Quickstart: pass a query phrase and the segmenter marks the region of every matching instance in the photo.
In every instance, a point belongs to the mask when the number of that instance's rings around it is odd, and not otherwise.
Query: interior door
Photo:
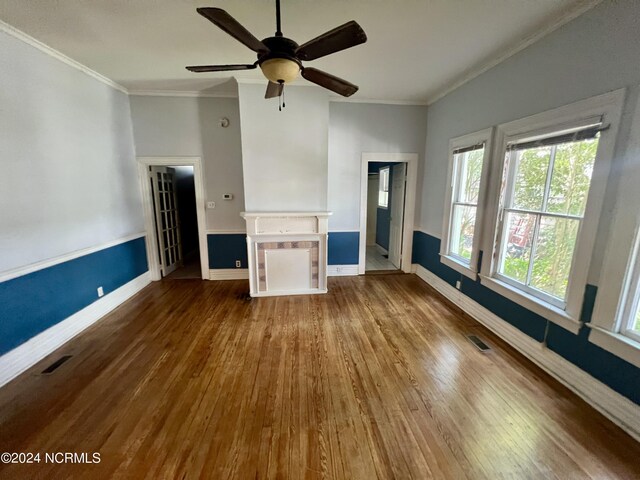
[[[403,225],[403,218],[405,198],[406,172],[406,163],[400,163],[392,167],[392,177],[390,215],[389,259],[396,268],[400,268],[401,264]]]
[[[160,268],[163,276],[166,276],[182,265],[182,252],[181,237],[177,205],[177,200],[175,188],[175,169],[168,167],[157,167],[151,166],[150,173],[152,188],[154,199],[155,219],[159,251]]]

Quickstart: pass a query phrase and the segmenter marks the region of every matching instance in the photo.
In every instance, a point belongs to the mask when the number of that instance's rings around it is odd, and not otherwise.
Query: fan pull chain
[[[285,108],[286,104],[285,106],[285,89],[283,84],[282,97],[282,108]]]

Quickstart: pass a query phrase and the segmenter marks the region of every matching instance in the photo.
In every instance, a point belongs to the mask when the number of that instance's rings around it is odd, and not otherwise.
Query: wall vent
[[[52,373],[73,356],[71,355],[64,355],[54,362],[41,372],[42,375],[48,375]]]
[[[491,349],[490,348],[490,347],[479,338],[478,336],[474,335],[467,335],[467,337],[481,352],[485,352]]]

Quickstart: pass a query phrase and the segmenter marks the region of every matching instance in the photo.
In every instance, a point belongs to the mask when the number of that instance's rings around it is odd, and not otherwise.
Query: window
[[[589,341],[609,351],[640,368],[640,217],[637,206],[640,202],[640,170],[637,165],[640,154],[640,102],[637,106],[630,132],[631,136],[614,173],[620,178],[615,200],[616,206],[610,219],[610,223],[605,223],[601,229],[607,240],[593,313],[590,324]]]
[[[499,126],[496,137],[499,147],[495,154],[492,167],[492,181],[487,208],[491,213],[487,226],[492,234],[486,234],[481,279],[484,285],[530,310],[575,333],[581,328],[580,315],[605,191],[625,91],[616,91]]]
[[[384,167],[379,169],[379,189],[378,206],[382,208],[388,208],[389,185],[389,181],[390,167]]]
[[[441,261],[452,268],[474,279],[476,274],[479,251],[480,230],[485,184],[486,158],[489,154],[492,129],[483,131],[450,140],[450,156],[449,177],[443,225],[443,232],[441,244]]]
[[[553,135],[536,141],[508,144],[505,161],[507,181],[503,191],[504,205],[500,213],[498,232],[499,243],[497,249],[499,255],[497,277],[561,308],[565,306],[567,290],[578,235],[583,219],[596,156],[600,131],[599,127],[592,127],[568,134]]]

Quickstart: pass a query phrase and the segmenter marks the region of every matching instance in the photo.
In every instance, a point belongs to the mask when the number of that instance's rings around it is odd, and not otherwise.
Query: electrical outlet
[[[457,281],[456,282],[456,287],[459,291],[461,288],[461,281],[459,280]]]
[[[207,209],[215,209],[216,205],[215,202],[207,202],[206,207],[207,205]]]
[[[97,288],[97,293],[99,298],[100,297],[104,296],[104,294],[103,287],[101,286]]]
[[[235,264],[236,268],[240,268],[241,266],[241,262],[240,260],[236,260]]]

